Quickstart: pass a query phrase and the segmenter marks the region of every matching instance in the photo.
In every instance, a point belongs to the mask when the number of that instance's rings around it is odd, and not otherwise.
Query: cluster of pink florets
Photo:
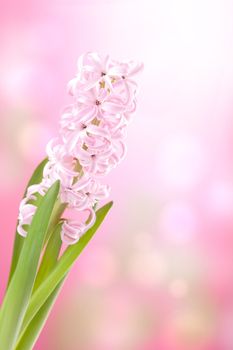
[[[126,149],[124,141],[127,126],[136,107],[136,99],[137,85],[132,78],[142,68],[142,64],[137,64],[133,61],[119,62],[112,60],[109,56],[102,58],[96,53],[87,53],[78,59],[78,72],[75,78],[69,82],[68,87],[69,93],[73,96],[74,102],[64,110],[60,123],[60,133],[59,137],[51,140],[47,146],[48,161],[44,169],[42,183],[29,187],[26,196],[21,202],[19,218],[18,233],[25,237],[27,233],[27,227],[31,222],[37,207],[32,204],[38,193],[43,196],[51,185],[57,180],[61,181],[60,199],[61,203],[66,203],[68,208],[84,212],[88,215],[88,221],[81,222],[80,220],[66,219],[63,224],[61,234],[62,241],[70,245],[76,243],[79,239],[95,222],[95,204],[109,195],[109,187],[100,183],[100,178],[108,173],[123,159]]]

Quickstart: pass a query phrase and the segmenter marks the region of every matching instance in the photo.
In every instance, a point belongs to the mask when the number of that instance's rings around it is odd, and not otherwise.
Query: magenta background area
[[[57,134],[61,111],[70,100],[66,93],[66,84],[75,74],[77,57],[85,51],[96,51],[120,59],[131,58],[143,61],[145,65],[144,73],[139,77],[140,89],[136,116],[128,131],[128,153],[124,162],[105,179],[112,187],[111,197],[114,201],[114,207],[98,233],[78,261],[69,277],[35,349],[78,350],[233,350],[233,112],[233,3],[229,0],[85,0],[46,0],[1,1],[0,8],[0,190],[1,194],[0,207],[0,271],[1,275],[0,296],[2,300],[9,267],[19,202],[30,174],[45,154],[45,146],[49,139]]]

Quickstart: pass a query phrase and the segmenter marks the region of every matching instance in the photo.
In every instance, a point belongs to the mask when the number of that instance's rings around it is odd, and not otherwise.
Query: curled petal
[[[70,245],[77,243],[78,241],[87,230],[91,227],[92,227],[95,222],[96,218],[95,213],[93,209],[88,208],[88,209],[83,210],[89,214],[88,221],[88,223],[83,223],[76,220],[65,220],[62,226],[61,237],[62,241],[67,244]]]
[[[19,211],[19,215],[18,220],[19,220],[17,228],[17,231],[21,236],[26,237],[27,233],[26,229],[23,227],[27,225],[27,226],[31,224],[33,217],[37,208],[36,206],[27,203],[28,198],[26,198],[21,201]]]

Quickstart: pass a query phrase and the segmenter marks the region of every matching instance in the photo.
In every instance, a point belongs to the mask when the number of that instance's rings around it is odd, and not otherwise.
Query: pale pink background
[[[46,142],[58,132],[58,122],[62,108],[70,101],[66,94],[66,84],[74,75],[77,57],[85,51],[94,50],[110,54],[116,58],[133,58],[144,61],[145,69],[140,79],[139,107],[134,122],[129,128],[127,158],[106,180],[112,187],[111,197],[115,204],[104,225],[78,261],[69,278],[35,350],[233,350],[233,116],[233,4],[231,0],[76,0],[23,0],[1,1],[0,7],[0,156],[1,160],[0,183],[0,228],[1,236],[0,253],[1,279],[0,292],[2,298],[8,271],[19,202],[28,178],[37,163],[43,158]]]

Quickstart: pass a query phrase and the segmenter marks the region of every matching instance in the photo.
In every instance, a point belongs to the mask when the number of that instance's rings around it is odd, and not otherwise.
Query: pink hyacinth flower
[[[104,86],[112,91],[112,84],[115,79],[118,79],[127,74],[127,66],[120,63],[114,63],[108,55],[102,58],[96,53],[90,52],[81,56],[78,61],[78,72],[77,77],[72,80],[69,84],[68,89],[71,94],[75,95],[77,90],[82,90],[86,91],[96,86],[100,83],[104,83]]]
[[[122,99],[120,95],[116,95],[110,94],[107,90],[95,87],[83,93],[80,93],[75,96],[76,101],[80,109],[80,114],[82,113],[85,118],[82,120],[88,121],[96,117],[102,117],[107,114],[114,114],[123,112],[125,109]],[[86,116],[84,115],[88,115],[88,120]]]
[[[27,232],[24,227],[24,226],[28,225],[27,226],[31,224],[33,217],[37,208],[35,205],[29,204],[27,203],[28,199],[26,198],[21,201],[19,209],[19,213],[18,220],[19,222],[17,227],[17,231],[21,236],[26,237],[27,233]]]
[[[98,182],[90,177],[85,176],[70,187],[64,189],[61,194],[61,200],[65,203],[69,203],[69,207],[75,209],[79,211],[83,210],[86,208],[90,208],[94,206],[99,200],[102,200],[107,198],[109,194],[109,186],[103,185]]]
[[[83,210],[89,214],[88,219],[88,223],[83,223],[77,220],[65,220],[62,226],[61,237],[61,238],[64,243],[68,245],[72,245],[78,242],[79,240],[89,228],[91,228],[95,222],[96,218],[94,210],[90,208]]]

